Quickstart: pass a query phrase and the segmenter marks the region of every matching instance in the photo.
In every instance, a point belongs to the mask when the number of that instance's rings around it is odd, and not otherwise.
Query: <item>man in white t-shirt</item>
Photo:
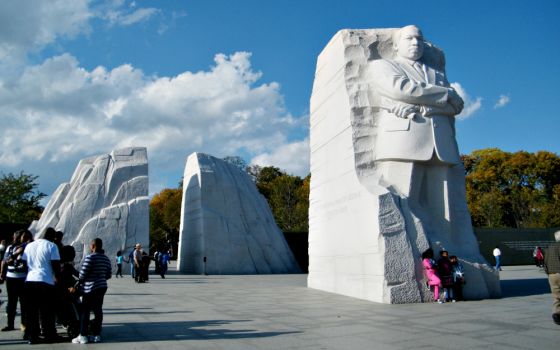
[[[501,267],[500,263],[501,257],[501,251],[497,245],[493,251],[493,253],[495,260],[496,264],[495,265],[495,269],[501,271]]]
[[[26,263],[28,268],[28,272],[25,284],[25,300],[27,313],[26,322],[25,338],[32,344],[40,342],[39,335],[40,333],[39,322],[41,325],[42,332],[45,338],[43,342],[50,343],[58,341],[58,337],[56,331],[54,306],[55,296],[55,274],[58,274],[60,267],[60,256],[57,246],[53,243],[55,236],[55,232],[52,228],[48,228],[43,239],[38,239],[28,244],[25,249],[22,258]]]

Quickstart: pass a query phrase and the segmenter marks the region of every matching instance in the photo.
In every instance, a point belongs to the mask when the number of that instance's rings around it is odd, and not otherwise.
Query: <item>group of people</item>
[[[137,283],[144,283],[149,281],[149,267],[152,260],[155,261],[155,273],[160,275],[162,279],[165,278],[171,256],[171,250],[166,250],[156,249],[153,256],[151,257],[143,250],[141,244],[137,243],[134,248],[129,254],[126,260],[122,254],[122,250],[117,252],[116,260],[117,270],[116,277],[122,277],[122,267],[123,261],[130,264],[130,272],[131,276],[135,281]]]
[[[422,262],[427,283],[427,285],[434,295],[434,299],[437,303],[454,302],[463,300],[462,288],[465,282],[464,268],[456,256],[450,256],[446,250],[441,250],[439,259],[435,260],[433,250],[429,247],[422,255]]]
[[[107,279],[111,278],[112,270],[111,261],[104,253],[102,239],[94,238],[89,245],[89,253],[83,260],[79,272],[74,267],[75,249],[71,245],[62,245],[63,233],[49,227],[40,238],[35,239],[29,230],[20,230],[14,233],[12,243],[6,248],[0,269],[0,283],[6,283],[8,295],[7,316],[7,324],[1,331],[14,331],[17,305],[19,301],[21,313],[21,327],[23,338],[31,344],[61,342],[67,340],[56,333],[56,322],[62,323],[68,319],[64,313],[68,303],[79,303],[79,320],[77,320],[76,337],[72,339],[72,343],[101,342],[102,309],[103,299],[108,287]],[[90,323],[90,312],[93,312],[95,317]]]

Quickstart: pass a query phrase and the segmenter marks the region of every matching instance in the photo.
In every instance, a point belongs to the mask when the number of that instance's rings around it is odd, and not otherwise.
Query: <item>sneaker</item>
[[[11,331],[15,330],[16,329],[12,326],[7,326],[1,329],[2,332]]]
[[[452,299],[451,302],[455,303],[457,301],[454,299]]]
[[[73,339],[72,338],[72,343],[75,344],[87,344],[88,342],[88,338],[85,336],[80,335]]]
[[[440,304],[444,303],[445,302],[441,300],[437,300],[437,303]]]
[[[100,335],[94,335],[96,336],[91,336],[90,338],[90,342],[94,343],[98,343],[101,342],[101,338]]]

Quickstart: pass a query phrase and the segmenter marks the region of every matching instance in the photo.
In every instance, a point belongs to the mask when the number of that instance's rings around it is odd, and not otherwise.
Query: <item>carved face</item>
[[[424,48],[424,45],[422,33],[418,27],[412,26],[408,26],[400,29],[399,40],[394,43],[394,48],[397,56],[416,61],[422,57]]]

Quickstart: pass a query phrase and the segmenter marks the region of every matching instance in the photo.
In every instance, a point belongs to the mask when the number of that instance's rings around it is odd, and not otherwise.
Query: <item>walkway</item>
[[[113,349],[191,349],[229,349],[233,350],[270,349],[530,349],[558,349],[560,342],[560,328],[551,321],[551,295],[545,275],[534,266],[504,267],[501,273],[503,295],[501,299],[440,304],[384,305],[355,299],[306,288],[306,275],[216,276],[171,275],[164,279],[152,275],[149,283],[138,285],[129,278],[110,280],[110,288],[105,300],[105,312],[103,344],[88,344],[86,348]],[[0,333],[0,349],[23,349],[31,347],[20,340],[21,332]],[[57,344],[53,345],[34,345],[35,349],[75,349],[81,345]],[[0,325],[6,325],[6,316],[1,314]],[[5,290],[1,297],[5,300]]]

